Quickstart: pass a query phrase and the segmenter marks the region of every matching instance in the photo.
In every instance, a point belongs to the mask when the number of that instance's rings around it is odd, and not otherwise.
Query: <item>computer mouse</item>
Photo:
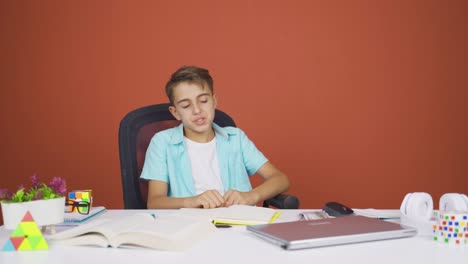
[[[327,202],[323,208],[323,212],[324,211],[330,216],[338,217],[343,216],[350,215],[354,214],[354,211],[350,208],[340,203],[336,202]]]

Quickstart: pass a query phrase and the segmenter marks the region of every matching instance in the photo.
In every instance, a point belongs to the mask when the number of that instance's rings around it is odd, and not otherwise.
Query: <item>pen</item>
[[[239,226],[243,226],[254,225],[265,224],[265,222],[251,221],[242,220],[224,219],[215,219],[211,222],[215,225],[220,225]]]
[[[220,228],[229,228],[233,226],[231,225],[225,224],[221,224],[217,223],[216,225],[215,223],[215,227]]]
[[[276,211],[270,219],[268,223],[272,223],[281,216],[282,212],[281,211],[277,211],[277,213]]]

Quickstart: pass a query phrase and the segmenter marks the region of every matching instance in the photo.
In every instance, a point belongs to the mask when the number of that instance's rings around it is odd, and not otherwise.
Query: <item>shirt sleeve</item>
[[[248,175],[250,176],[254,174],[259,170],[261,166],[265,164],[268,160],[263,154],[263,153],[258,150],[255,145],[247,136],[243,131],[239,129],[241,148],[242,146],[243,159]]]
[[[145,159],[140,178],[148,180],[158,180],[162,181],[167,182],[169,181],[168,172],[166,149],[168,143],[161,134],[157,133],[151,140],[147,150]]]

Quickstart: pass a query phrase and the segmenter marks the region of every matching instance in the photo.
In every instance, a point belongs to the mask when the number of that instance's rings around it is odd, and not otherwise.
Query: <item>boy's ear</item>
[[[218,101],[216,96],[214,95],[213,94],[214,107],[215,109],[217,105],[217,101]]]
[[[176,119],[180,121],[180,117],[175,107],[171,105],[172,106],[168,106],[170,107],[168,108],[171,113]]]

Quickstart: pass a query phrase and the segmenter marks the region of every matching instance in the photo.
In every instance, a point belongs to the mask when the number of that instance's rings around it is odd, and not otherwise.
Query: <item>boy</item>
[[[254,205],[287,190],[289,186],[289,179],[271,163],[263,155],[247,137],[242,130],[234,127],[220,127],[213,122],[217,103],[213,91],[213,81],[207,69],[191,66],[185,66],[174,72],[166,85],[166,92],[171,104],[169,110],[176,119],[182,122],[179,126],[156,133],[149,144],[142,172],[141,178],[149,180],[148,200],[147,205],[148,209],[193,208],[213,208],[238,204]],[[256,173],[266,180],[256,188],[252,190],[249,177]]]

